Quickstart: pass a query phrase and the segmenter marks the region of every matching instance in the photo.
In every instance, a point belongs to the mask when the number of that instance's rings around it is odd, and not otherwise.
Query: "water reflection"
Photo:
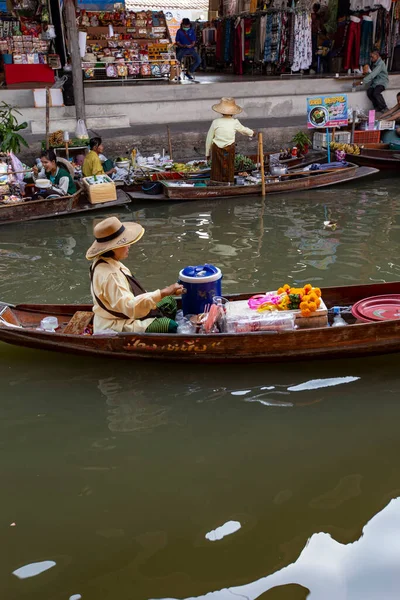
[[[7,570],[0,587],[6,598],[19,599],[26,591],[11,573],[21,566],[43,559],[57,561],[56,578],[44,574],[25,580],[40,583],[41,588],[29,589],[32,600],[46,597],[64,600],[78,591],[83,598],[122,597],[148,598],[201,596],[212,590],[243,586],[295,563],[309,538],[317,531],[327,532],[342,545],[360,538],[362,526],[396,494],[398,471],[387,460],[398,453],[397,357],[370,358],[365,361],[336,361],[282,365],[248,365],[234,368],[135,364],[70,358],[0,346],[0,374],[3,386],[0,427],[3,510],[6,523],[17,522],[17,528],[6,528],[5,541],[9,550],[2,565]],[[204,535],[230,522],[241,523],[241,529],[212,543]],[[56,557],[70,556],[62,571]],[[386,397],[384,414],[377,396]],[[377,426],[384,417],[385,429]],[[66,594],[57,593],[61,584]]]
[[[117,432],[123,432],[144,431],[153,432],[155,428],[168,423],[168,414],[171,410],[171,406],[163,406],[156,401],[152,402],[145,390],[140,388],[132,390],[132,380],[127,380],[124,385],[119,382],[118,383],[114,377],[104,379],[100,379],[98,383],[98,388],[103,395],[107,398],[107,404],[111,407],[108,412],[110,414],[107,418],[110,431]]]
[[[55,566],[56,566],[56,562],[50,560],[46,561],[38,562],[25,565],[15,570],[11,573],[19,579],[25,579],[36,576],[50,569]]]
[[[334,600],[345,598],[325,573],[328,560],[336,560],[330,575],[334,584],[345,584],[348,599],[353,600],[363,588],[365,600],[392,599],[385,586],[397,580],[398,570],[387,553],[399,561],[393,539],[400,520],[388,501],[399,496],[399,401],[398,356],[270,365],[174,365],[82,358],[31,351],[0,345],[0,375],[2,386],[0,409],[0,468],[2,491],[3,545],[6,549],[0,565],[0,596],[9,600],[128,599],[203,597],[213,590],[224,590],[230,598],[259,592],[262,598],[304,599],[307,587],[318,600],[326,600],[329,589],[338,591]],[[347,187],[288,197],[142,206],[118,213],[122,220],[139,219],[147,229],[142,244],[133,249],[129,264],[150,289],[175,280],[181,267],[211,260],[223,269],[225,292],[264,290],[286,281],[317,282],[321,285],[396,280],[400,275],[399,195],[397,182],[364,183],[356,188]],[[91,240],[95,219],[91,216],[12,226],[0,230],[0,298],[10,301],[76,302],[89,299],[88,263],[83,256]],[[53,569],[23,580],[11,574],[25,565],[50,560],[58,563]],[[211,543],[205,535],[237,522],[241,529]],[[319,573],[319,564],[328,583],[322,593],[311,576]],[[322,228],[325,215],[339,223],[336,232]],[[388,547],[382,550],[388,527]],[[377,522],[375,538],[369,532]]]
[[[351,544],[342,544],[333,539],[328,533],[315,533],[308,541],[296,562],[268,576],[248,584],[212,592],[186,599],[230,600],[237,597],[249,600],[255,600],[269,590],[290,584],[298,584],[310,592],[309,597],[318,600],[395,600],[399,599],[400,579],[400,571],[398,567],[400,560],[400,497],[391,501],[388,506],[375,516],[364,526],[361,538]],[[163,600],[173,600],[171,597]]]

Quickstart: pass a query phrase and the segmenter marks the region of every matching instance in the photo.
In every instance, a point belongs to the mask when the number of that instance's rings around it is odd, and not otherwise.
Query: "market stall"
[[[223,3],[223,13],[211,25],[216,28],[215,59],[216,67],[221,70],[232,70],[236,74],[250,73],[271,74],[296,73],[310,70],[317,73],[357,71],[370,62],[370,53],[373,48],[377,48],[391,70],[396,64],[395,57],[400,51],[400,1],[379,0],[366,7],[356,0],[339,0],[315,9],[314,3],[301,0],[290,3],[274,0],[268,3],[238,0]]]
[[[6,85],[25,83],[54,83],[54,70],[60,68],[60,60],[58,54],[53,52],[53,41],[55,37],[54,27],[51,23],[48,3],[37,0],[24,0],[14,4],[12,14],[4,14],[0,16],[0,52],[4,70]]]
[[[164,13],[160,11],[144,11],[135,13],[122,11],[106,12],[94,12],[80,11],[78,14],[80,35],[85,51],[82,61],[82,67],[85,82],[104,81],[109,82],[148,79],[158,79],[169,76],[171,65],[175,63],[175,52],[170,38]]]

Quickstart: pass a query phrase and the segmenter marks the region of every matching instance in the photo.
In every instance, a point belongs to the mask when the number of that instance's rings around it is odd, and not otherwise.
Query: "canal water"
[[[308,596],[316,600],[391,600],[400,597],[400,521],[400,394],[399,355],[273,365],[257,364],[231,366],[140,363],[78,357],[21,349],[0,344],[1,399],[0,404],[0,527],[1,531],[0,596],[6,600],[133,600],[208,598],[213,600],[252,599],[298,600]],[[137,219],[146,227],[146,235],[132,250],[127,263],[150,290],[174,282],[181,267],[210,261],[222,268],[224,292],[272,290],[283,284],[341,285],[400,280],[400,189],[397,179],[375,179],[361,184],[293,196],[157,205],[120,209],[121,220]],[[93,224],[103,215],[89,215],[5,227],[0,230],[0,298],[10,302],[76,302],[89,300],[88,263],[83,256],[92,239]],[[324,229],[323,221],[330,219],[338,222],[336,231]]]

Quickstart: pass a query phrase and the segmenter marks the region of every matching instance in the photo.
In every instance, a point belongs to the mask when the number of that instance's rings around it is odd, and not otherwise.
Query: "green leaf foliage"
[[[21,115],[19,110],[3,101],[0,105],[0,151],[5,152],[12,151],[15,155],[19,152],[22,146],[28,147],[28,144],[24,137],[17,132],[27,128],[28,124],[26,122],[18,123],[17,115]]]

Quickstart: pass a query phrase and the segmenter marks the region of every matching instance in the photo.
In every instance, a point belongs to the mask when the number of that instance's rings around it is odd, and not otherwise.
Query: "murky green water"
[[[397,355],[351,360],[276,365],[194,366],[107,361],[36,352],[0,345],[1,400],[0,405],[0,526],[1,532],[0,597],[9,600],[138,600],[204,597],[220,600],[236,598],[301,599],[310,591],[316,600],[391,600],[399,597],[400,581],[400,463],[400,388]],[[328,285],[400,279],[400,180],[367,180],[356,188],[346,187],[283,198],[149,206],[120,212],[122,219],[139,219],[148,231],[140,244],[134,247],[128,263],[150,289],[174,281],[181,266],[209,261],[223,268],[225,292],[271,289],[287,281]],[[0,297],[5,300],[63,302],[88,300],[88,266],[83,254],[91,241],[94,215],[1,228],[0,233]],[[335,232],[322,229],[325,217],[339,221]]]

